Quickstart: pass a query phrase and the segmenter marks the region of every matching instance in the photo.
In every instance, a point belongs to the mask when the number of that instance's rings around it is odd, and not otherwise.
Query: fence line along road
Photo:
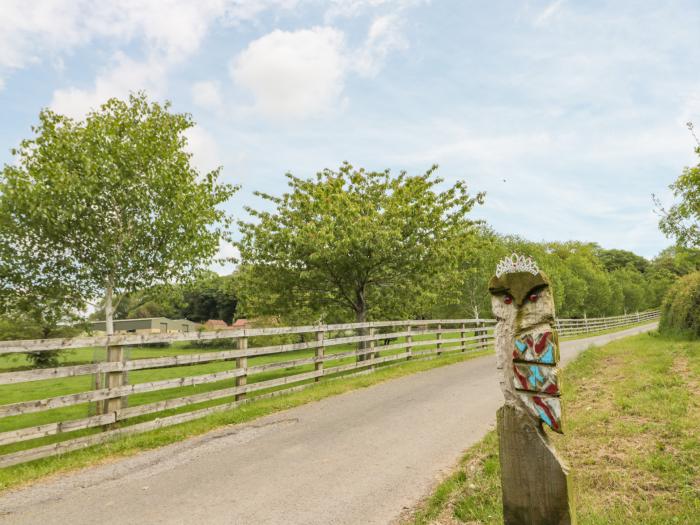
[[[102,443],[121,435],[142,432],[188,421],[233,408],[252,399],[273,396],[307,387],[320,380],[370,372],[380,367],[412,359],[422,359],[458,352],[481,352],[492,347],[494,319],[449,319],[394,321],[162,334],[130,334],[95,337],[0,342],[0,355],[106,347],[106,360],[48,368],[38,368],[0,373],[0,468]],[[556,323],[562,337],[599,332],[657,319],[660,313],[656,310],[608,318],[558,319]],[[172,353],[171,349],[143,345],[165,344],[182,346],[183,354],[142,357],[138,353]],[[217,341],[231,349],[185,348],[185,344],[210,345]],[[36,400],[37,391],[50,395]],[[12,403],[3,403],[11,391]]]

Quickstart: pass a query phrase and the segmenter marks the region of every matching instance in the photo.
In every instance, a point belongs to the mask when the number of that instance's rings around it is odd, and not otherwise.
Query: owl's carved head
[[[504,269],[491,279],[489,283],[489,291],[492,296],[492,311],[496,318],[511,323],[516,333],[527,330],[534,325],[552,321],[554,316],[554,305],[548,278],[534,265],[523,270],[521,263]]]

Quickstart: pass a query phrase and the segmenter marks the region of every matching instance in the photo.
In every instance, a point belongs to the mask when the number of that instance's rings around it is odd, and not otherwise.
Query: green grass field
[[[93,378],[89,375],[5,385],[0,385],[0,405],[52,397],[91,390]],[[61,421],[69,421],[86,417],[94,413],[94,403],[85,403],[76,405],[20,415],[0,418],[0,432],[7,431]],[[201,375],[235,369],[235,361],[230,360],[191,365],[131,371],[127,376],[130,384]],[[130,395],[127,402],[130,407],[234,386],[234,378],[192,386],[172,388],[138,394]],[[100,432],[100,428],[91,428],[0,446],[0,455]],[[162,348],[131,348],[129,359],[141,359],[222,350],[191,347],[181,342]],[[226,403],[233,400],[227,397],[137,417],[121,422],[120,426],[130,425],[156,418]],[[65,352],[61,357],[61,364],[67,365],[82,364],[104,360],[104,349],[84,348]],[[286,353],[255,356],[248,359],[248,367],[270,363],[290,361],[315,356],[315,350],[302,350]],[[248,377],[249,384],[307,372],[314,369],[313,363],[257,373]],[[30,367],[24,355],[0,356],[0,371],[24,370]],[[326,356],[356,350],[356,343],[326,347]],[[417,333],[414,337],[415,351],[430,349],[436,345],[419,346],[421,341],[434,340],[435,335]],[[325,368],[353,363],[355,357],[346,357],[325,362]],[[267,338],[252,338],[251,347],[266,346],[280,342]],[[288,387],[284,385],[254,392],[250,395],[260,395]],[[381,346],[376,347],[381,356],[390,356],[403,350],[382,350]],[[452,334],[443,334],[444,345],[450,345],[450,339],[459,337],[459,332]],[[299,381],[293,385],[306,384],[314,380]],[[390,343],[403,342],[402,337]],[[467,337],[474,335],[468,332]]]
[[[588,350],[566,368],[564,375],[565,437],[550,433],[557,449],[572,467],[579,525],[647,524],[652,525],[700,525],[700,343],[669,339],[653,334],[644,334]],[[407,522],[417,525],[450,523],[502,524],[498,445],[495,432],[491,432],[464,456],[456,472],[442,483]]]
[[[85,449],[0,469],[0,491],[31,482],[44,477],[134,454],[141,451],[162,446],[207,432],[222,426],[247,422],[271,413],[291,408],[328,397],[418,372],[452,364],[490,353],[491,350],[481,352],[445,354],[439,358],[433,359],[404,361],[397,366],[379,368],[372,374],[348,377],[335,381],[319,382],[304,390],[285,394],[271,398],[253,400],[232,410],[220,412],[189,422],[140,434],[122,437],[110,442]],[[71,436],[79,434],[74,431]]]
[[[51,473],[86,465],[114,456],[134,453],[140,448],[150,448],[202,433],[221,425],[244,422],[268,413],[418,371],[454,363],[489,352],[477,353],[449,353],[436,360],[399,362],[397,366],[389,367],[377,365],[375,373],[368,376],[343,378],[342,381],[321,382],[302,392],[286,394],[277,398],[256,400],[232,410],[165,429],[120,439],[112,443],[93,447],[85,451],[74,452],[21,465],[0,469],[0,490]],[[0,405],[67,394],[89,390],[92,379],[91,375],[0,386]],[[94,412],[94,403],[78,405],[0,419],[0,432],[54,422],[84,418]],[[233,369],[236,364],[232,361],[134,371],[130,371],[128,379],[131,384],[185,376],[191,376]],[[234,386],[234,379],[194,386],[168,389],[129,396],[129,407]],[[81,430],[0,446],[0,455],[100,432],[99,428]],[[129,359],[138,359],[222,350],[220,349],[193,348],[181,342],[162,348],[132,348]],[[232,397],[220,399],[137,417],[121,422],[120,427],[156,418],[230,402]],[[81,364],[104,360],[104,349],[87,348],[65,352],[61,357],[62,364]],[[248,366],[299,359],[314,356],[313,350],[249,357]],[[249,383],[262,381],[312,370],[314,365],[305,365],[259,373],[249,377]],[[0,371],[24,370],[30,367],[23,355],[0,356]],[[433,340],[435,335],[415,334],[413,340],[417,350],[432,349],[434,345],[420,345],[421,341]],[[346,352],[356,349],[354,343],[328,347],[325,354]],[[352,363],[354,358],[350,357],[327,362],[326,367]],[[265,346],[279,342],[261,338],[250,346]],[[458,337],[459,333],[444,334],[444,346],[451,345],[450,339]],[[377,350],[383,356],[398,353],[402,350],[383,350],[378,345]],[[252,395],[260,395],[286,386],[257,391]],[[308,384],[312,381],[297,382],[293,385]],[[402,337],[391,343],[402,342]]]

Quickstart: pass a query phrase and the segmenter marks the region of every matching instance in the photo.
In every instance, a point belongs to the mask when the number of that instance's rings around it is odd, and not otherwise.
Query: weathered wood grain
[[[543,430],[539,427],[533,426],[529,417],[511,405],[504,405],[498,410],[497,421],[503,504],[505,525],[570,525],[575,523],[571,488],[568,475],[568,468],[557,455]]]
[[[283,335],[307,333],[314,333],[320,330],[325,331],[355,330],[373,327],[377,328],[398,327],[411,325],[416,326],[425,326],[438,323],[454,325],[465,323],[474,323],[475,319],[448,319],[440,320],[382,321],[378,322],[352,323],[329,325],[314,325],[290,327],[253,328],[233,330],[207,331],[172,333],[140,334],[118,334],[107,336],[82,337],[66,339],[52,339],[5,341],[0,342],[0,354],[30,352],[90,347],[123,346],[134,346],[154,343],[184,341],[196,341],[272,335]],[[493,324],[496,320],[490,320]]]
[[[20,402],[0,406],[0,417],[30,413],[95,401],[121,397],[127,395],[153,391],[215,382],[236,377],[244,372],[238,369],[196,376],[190,376],[164,380],[127,385],[66,395],[43,399]]]
[[[246,385],[248,372],[247,368],[248,366],[247,357],[240,357],[236,359],[236,368],[244,372],[235,378],[235,383],[236,387],[241,387]],[[239,350],[246,351],[248,344],[248,340],[246,337],[242,337],[237,340],[237,346]],[[240,401],[246,397],[245,390],[240,393],[236,394],[235,399],[236,401]]]

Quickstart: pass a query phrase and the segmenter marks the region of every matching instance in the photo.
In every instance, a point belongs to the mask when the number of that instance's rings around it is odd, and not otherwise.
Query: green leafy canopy
[[[11,284],[4,284],[3,296],[5,304],[43,284],[44,289],[53,289],[56,295],[71,298],[74,305],[103,295],[105,291],[126,292],[154,284],[187,276],[211,260],[217,251],[220,239],[226,237],[230,219],[219,207],[236,191],[236,187],[218,182],[221,168],[201,175],[192,165],[185,132],[195,124],[188,114],[170,113],[170,104],[150,103],[144,93],[135,93],[126,100],[111,99],[80,122],[48,110],[42,110],[32,138],[24,140],[14,152],[16,164],[4,166],[0,176],[0,225],[4,247],[0,253],[0,270]]]
[[[404,171],[395,176],[388,171],[370,172],[345,163],[336,171],[327,168],[308,180],[287,173],[289,191],[278,197],[264,193],[256,194],[274,206],[274,211],[247,210],[255,220],[251,222],[239,221],[242,239],[237,244],[241,260],[241,299],[248,313],[286,315],[289,319],[317,315],[327,318],[344,318],[351,312],[359,322],[371,316],[399,316],[418,309],[420,302],[434,288],[435,278],[456,259],[449,246],[458,236],[466,234],[474,223],[466,217],[472,208],[483,201],[484,194],[470,195],[464,182],[458,182],[444,191],[439,190],[443,180],[434,176],[435,166],[422,175],[411,176]]]
[[[672,206],[668,211],[664,210],[657,199],[655,199],[661,215],[659,226],[662,232],[669,237],[674,237],[680,246],[700,248],[700,163],[695,166],[685,168],[682,173],[670,187],[674,195],[679,201]],[[697,144],[695,151],[700,158],[700,141],[695,134],[693,125],[690,121],[687,125]]]

